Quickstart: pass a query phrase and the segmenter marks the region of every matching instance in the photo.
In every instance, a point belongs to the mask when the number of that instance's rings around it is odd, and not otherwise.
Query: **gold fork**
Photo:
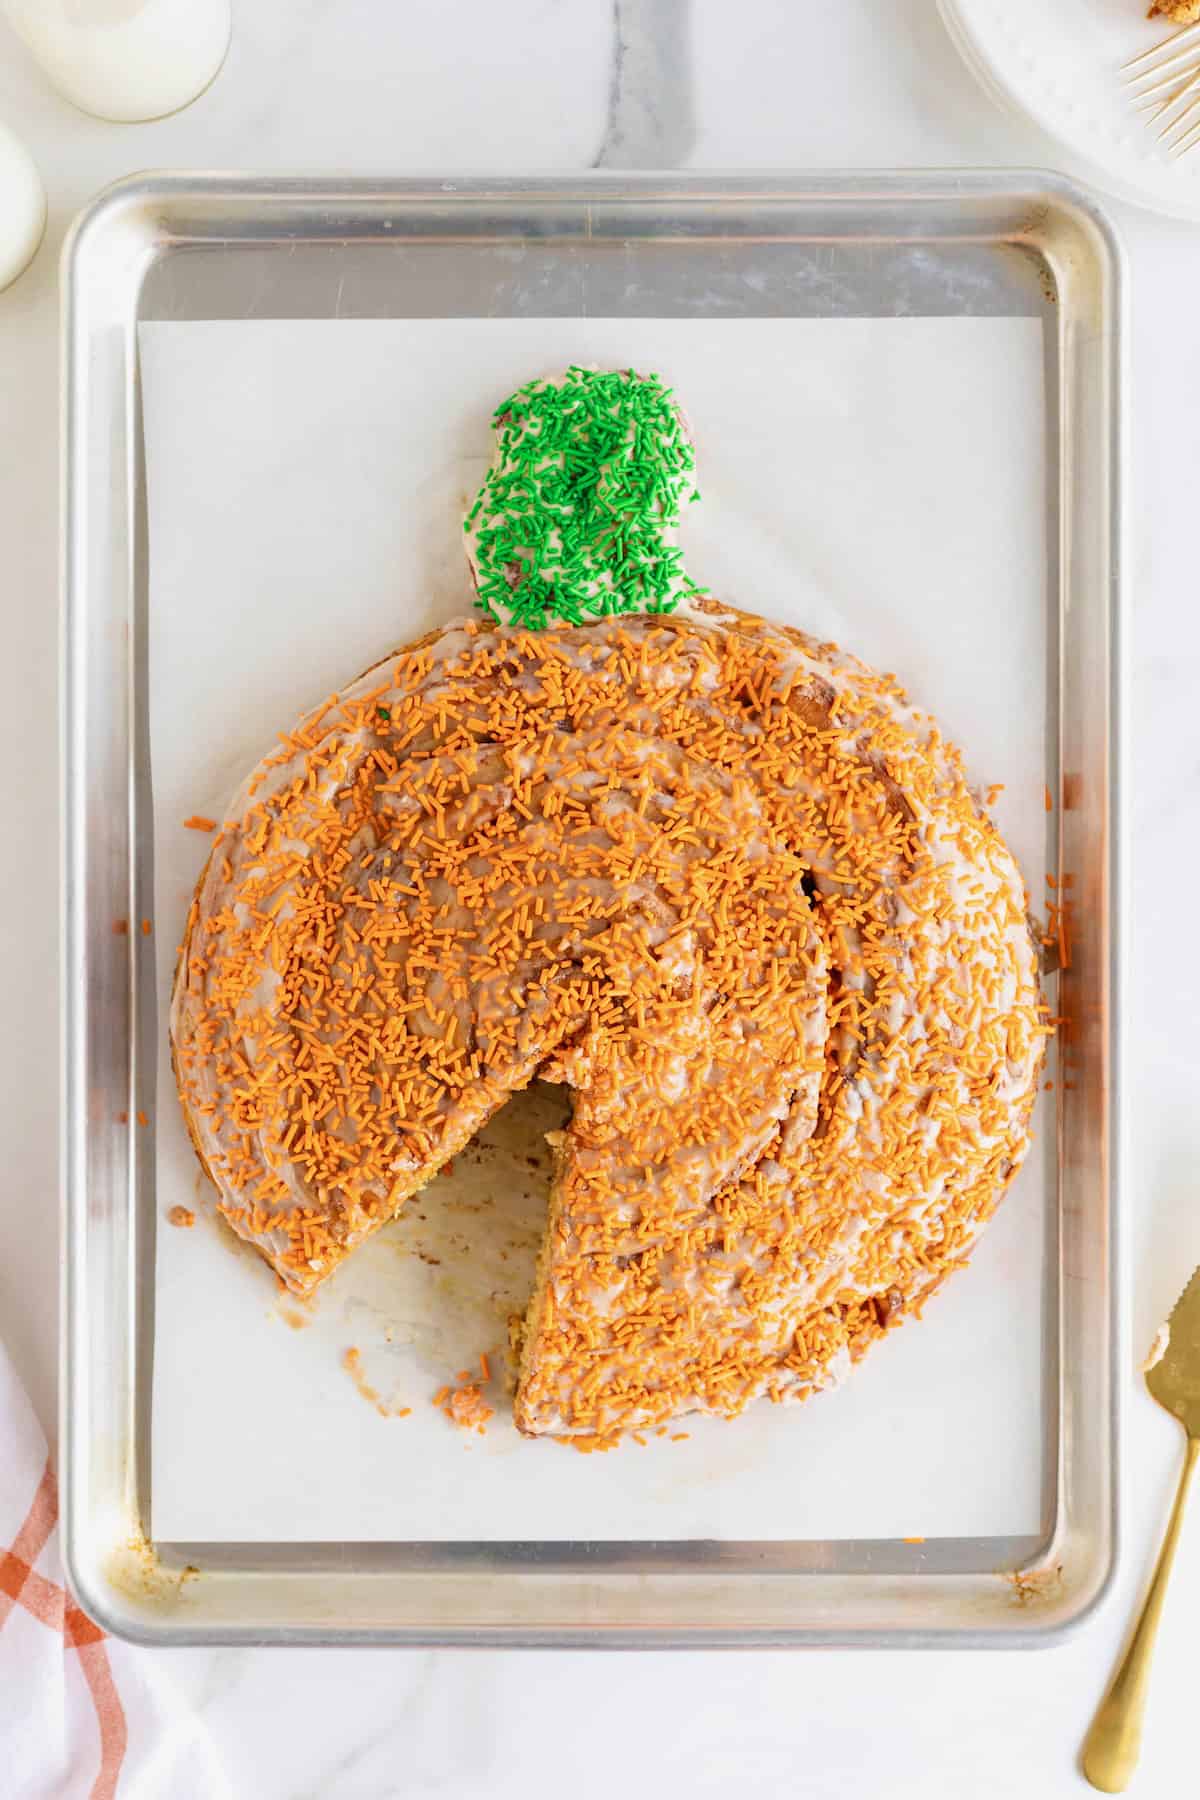
[[[1089,1730],[1082,1752],[1083,1772],[1094,1787],[1111,1794],[1124,1791],[1135,1768],[1139,1752],[1151,1657],[1182,1523],[1192,1475],[1200,1458],[1200,1267],[1192,1275],[1158,1338],[1145,1378],[1151,1395],[1184,1426],[1187,1436],[1185,1459],[1172,1512],[1147,1596],[1132,1637]]]
[[[1200,141],[1200,54],[1200,23],[1183,28],[1125,64],[1120,71],[1124,84],[1130,87],[1136,108],[1147,115],[1148,124],[1162,120],[1157,136],[1174,158],[1184,156]]]

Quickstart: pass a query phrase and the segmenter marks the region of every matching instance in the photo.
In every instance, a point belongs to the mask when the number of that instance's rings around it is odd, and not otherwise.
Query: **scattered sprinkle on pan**
[[[453,1424],[482,1436],[486,1434],[487,1423],[494,1415],[494,1410],[487,1402],[477,1381],[472,1378],[469,1370],[461,1370],[456,1377],[457,1387],[446,1384],[434,1395],[433,1402]]]

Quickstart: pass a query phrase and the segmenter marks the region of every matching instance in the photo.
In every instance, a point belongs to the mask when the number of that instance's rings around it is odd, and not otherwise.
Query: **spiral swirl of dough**
[[[830,644],[696,599],[678,613],[605,618],[533,632],[461,620],[390,656],[303,720],[252,774],[230,809],[190,909],[172,1004],[172,1048],[188,1126],[227,1219],[297,1292],[309,1292],[535,1075],[570,1084],[575,1112],[561,1138],[536,1288],[519,1334],[515,1418],[523,1431],[598,1441],[696,1409],[732,1415],[758,1394],[790,1399],[824,1385],[959,1266],[1026,1151],[1046,1025],[1020,873],[932,719],[913,711],[894,684]]]

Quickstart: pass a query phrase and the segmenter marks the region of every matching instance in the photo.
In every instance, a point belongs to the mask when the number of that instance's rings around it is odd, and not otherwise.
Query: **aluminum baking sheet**
[[[714,184],[292,190],[238,182],[125,185],[78,227],[71,259],[69,427],[108,470],[96,505],[94,456],[68,470],[68,730],[107,734],[111,787],[102,795],[94,756],[69,772],[68,857],[107,897],[88,917],[85,969],[74,909],[68,915],[69,1086],[90,1062],[91,1118],[71,1121],[68,1357],[93,1352],[67,1384],[67,1511],[80,1593],[118,1630],[174,1638],[661,1641],[1034,1635],[1077,1615],[1103,1584],[1112,1548],[1111,1277],[1113,719],[1103,705],[1114,606],[1116,257],[1087,205],[1069,193],[925,182]],[[491,403],[529,372],[571,358],[663,368],[693,413],[706,500],[687,536],[693,571],[738,602],[826,631],[901,674],[967,748],[974,773],[1007,784],[998,811],[1035,889],[1047,865],[1076,872],[1081,939],[1062,984],[1074,1065],[1033,1157],[973,1260],[921,1326],[881,1346],[842,1394],[810,1407],[691,1427],[688,1441],[586,1459],[518,1440],[505,1424],[466,1443],[427,1404],[433,1389],[480,1348],[496,1349],[536,1231],[542,1096],[338,1278],[303,1332],[254,1259],[234,1256],[217,1233],[159,1230],[166,1208],[196,1195],[160,1046],[171,946],[201,847],[178,823],[188,811],[214,812],[271,730],[373,655],[463,605],[454,518],[480,470]],[[414,1406],[404,1421],[368,1409],[339,1364],[351,1342],[385,1404]],[[120,668],[129,709],[97,690],[85,623]],[[157,937],[113,933],[114,919],[155,917]],[[1099,443],[1080,439],[1078,407],[1098,407]],[[89,1058],[84,1020],[117,1027]],[[119,1392],[119,1432],[96,1429]]]
[[[167,995],[189,901],[211,844],[183,820],[225,816],[231,794],[280,730],[382,653],[472,605],[460,521],[488,465],[490,412],[532,373],[577,361],[660,370],[683,400],[698,444],[701,499],[684,516],[687,565],[718,596],[857,649],[898,675],[969,751],[979,780],[1006,784],[996,810],[1033,893],[1044,893],[1047,837],[1044,327],[1040,318],[566,318],[148,322],[138,333],[148,501],[148,674],[157,996]],[[482,1351],[502,1370],[508,1317],[528,1296],[548,1173],[543,1102],[517,1150],[524,1107],[508,1108],[500,1141],[470,1153],[333,1278],[310,1313],[283,1298],[256,1256],[232,1265],[224,1229],[157,1231],[157,1305],[151,1469],[155,1536],[170,1539],[697,1540],[1031,1537],[1039,1531],[1044,1480],[1043,1307],[1053,1144],[1037,1120],[1038,1145],[966,1273],[940,1299],[927,1328],[893,1335],[831,1406],[755,1410],[733,1430],[719,1420],[686,1419],[663,1439],[592,1459],[519,1439],[492,1380],[497,1415],[483,1440],[452,1428],[429,1399]],[[179,1204],[211,1220],[161,1032],[152,1118],[158,1222]],[[341,1361],[348,1350],[391,1417],[355,1401]]]

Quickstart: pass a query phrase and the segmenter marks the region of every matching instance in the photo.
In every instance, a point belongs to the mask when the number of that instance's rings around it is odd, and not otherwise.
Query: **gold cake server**
[[[1082,1757],[1083,1771],[1092,1785],[1105,1793],[1123,1792],[1134,1772],[1139,1752],[1152,1654],[1192,1476],[1200,1457],[1200,1267],[1184,1289],[1157,1341],[1145,1374],[1150,1394],[1183,1425],[1187,1434],[1185,1460],[1171,1514],[1152,1580],[1134,1631],[1086,1737]]]

